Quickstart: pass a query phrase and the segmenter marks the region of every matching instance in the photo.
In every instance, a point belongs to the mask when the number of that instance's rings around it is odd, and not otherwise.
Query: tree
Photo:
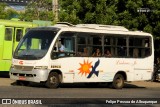
[[[25,12],[20,14],[20,19],[22,20],[29,21],[36,20],[40,20],[53,21],[54,19],[54,15],[52,11],[52,0],[31,0],[31,1],[26,7],[26,8]]]
[[[14,17],[17,17],[18,13],[14,10],[10,8],[9,7],[8,5],[4,3],[0,3],[0,19],[10,19]]]
[[[6,5],[7,4],[1,3],[0,4],[0,12],[1,16],[0,14],[0,19],[5,19],[7,15],[5,11]]]
[[[80,3],[76,0],[64,0],[59,2],[60,6],[59,17],[59,21],[69,22],[74,24],[79,23],[81,23],[81,21],[79,17],[78,15],[77,17],[78,12],[79,12],[81,7]]]
[[[129,29],[135,30],[139,30],[147,32],[152,34],[156,37],[160,37],[158,29],[159,29],[160,10],[160,1],[158,0],[126,0],[120,0],[120,3],[119,1],[117,7],[118,9],[117,13],[118,15],[119,25],[122,25]],[[144,11],[140,11],[140,9],[144,9]]]
[[[137,30],[144,31],[150,33],[154,36],[155,39],[158,38],[160,39],[160,0],[61,0],[60,5],[60,19],[58,20],[68,22],[75,24],[82,23],[91,24],[89,23],[100,24],[107,24],[124,26],[129,29],[132,30]]]
[[[119,25],[124,26],[129,29],[132,30],[139,30],[151,33],[156,37],[160,37],[159,29],[160,23],[160,1],[158,0],[95,0],[62,0],[60,4],[60,21],[66,21],[74,24],[81,23],[87,23],[106,24]],[[141,9],[143,10],[144,9],[146,11],[140,11]]]
[[[116,10],[115,4],[117,3],[117,0],[114,1],[116,1],[114,4],[113,0],[80,0],[63,0],[60,4],[60,21],[67,21],[75,24],[78,23],[89,23],[106,24],[112,24],[112,23],[116,24],[118,22],[114,19],[118,18],[115,16],[117,16],[115,12]],[[110,4],[107,4],[108,3]]]

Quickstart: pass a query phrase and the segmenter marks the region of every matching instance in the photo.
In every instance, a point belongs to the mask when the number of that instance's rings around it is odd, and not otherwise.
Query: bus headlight
[[[48,69],[48,66],[35,66],[34,69]]]

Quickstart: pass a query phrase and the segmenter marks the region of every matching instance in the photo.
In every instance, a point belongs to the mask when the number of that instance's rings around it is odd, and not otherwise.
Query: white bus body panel
[[[149,61],[146,60],[148,60],[147,57],[145,62],[144,60],[146,59],[142,59],[136,60],[138,59],[124,58],[107,58],[99,57],[94,58],[84,57],[79,58],[73,57],[69,57],[71,58],[60,58],[53,61],[51,61],[51,66],[55,67],[58,66],[60,67],[59,70],[62,71],[63,79],[63,83],[82,82],[112,82],[114,77],[117,72],[122,71],[126,73],[127,77],[127,81],[146,80],[150,80],[151,78],[151,74],[153,69]],[[92,67],[94,67],[96,62],[98,62],[99,59],[99,64],[96,68],[95,71],[99,72],[97,76],[94,72],[89,78],[89,74],[92,72],[93,68]],[[85,72],[85,70],[81,71],[80,69],[84,69],[82,68],[85,67],[85,63],[87,65],[87,64],[91,66],[91,68],[90,66],[87,72],[87,66]],[[63,64],[64,63],[66,64]]]

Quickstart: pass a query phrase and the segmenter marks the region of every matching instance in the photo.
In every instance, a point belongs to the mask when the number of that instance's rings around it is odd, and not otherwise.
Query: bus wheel
[[[124,84],[124,79],[123,75],[119,74],[116,74],[112,83],[112,88],[119,89],[123,88]]]
[[[50,88],[58,88],[59,84],[60,86],[60,81],[58,73],[54,72],[51,72],[48,77],[46,84],[47,87]]]

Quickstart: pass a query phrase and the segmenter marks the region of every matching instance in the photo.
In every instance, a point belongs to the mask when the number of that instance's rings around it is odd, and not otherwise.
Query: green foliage
[[[54,15],[52,11],[52,0],[31,0],[33,1],[28,4],[24,13],[20,13],[20,17],[18,17],[22,20],[29,21],[36,20],[40,20],[53,21],[54,19]]]
[[[153,33],[158,36],[155,36],[159,38],[160,38],[160,21],[158,21],[156,25],[153,29]]]
[[[129,29],[132,30],[137,30],[144,31],[150,33],[156,38],[160,38],[160,0],[61,0],[60,7],[61,5],[60,17],[60,21],[66,21],[74,24],[83,23],[88,23],[103,24],[107,24],[124,26]],[[144,12],[140,11],[140,9],[144,9],[146,11]]]
[[[6,4],[0,3],[0,19],[5,19],[6,18],[6,14],[5,10]]]
[[[160,32],[159,34],[160,28],[160,0],[58,0],[59,4],[59,12],[58,18],[59,16],[59,21],[64,22],[69,22],[73,24],[84,23],[107,24],[124,26],[129,29],[134,30],[139,30],[151,33],[156,37],[160,37]],[[19,13],[19,18],[22,20],[30,21],[35,20],[46,20],[55,21],[55,16],[52,10],[52,0],[32,0],[32,1],[29,5],[28,4],[24,13]],[[12,17],[12,16],[16,16],[18,13],[9,9],[6,9],[6,4],[0,4],[0,18],[3,19],[8,19]],[[138,10],[142,8],[143,8],[151,9],[147,12],[141,12]]]
[[[59,21],[66,21],[74,24],[81,23],[89,23],[106,24],[119,25],[124,26],[129,29],[132,30],[139,30],[151,33],[156,37],[160,37],[159,30],[160,32],[160,26],[159,22],[160,18],[160,1],[158,0],[95,0],[61,0],[60,5],[61,7],[59,17],[60,17]],[[149,10],[146,12],[140,12],[139,9],[143,9],[145,8]]]
[[[7,6],[8,5],[4,3],[0,3],[0,19],[10,19],[14,17],[17,17],[18,13],[12,9]]]
[[[106,24],[117,23],[117,22],[113,20],[116,18],[116,12],[115,14],[116,8],[114,5],[116,4],[112,5],[113,3],[112,0],[110,0],[110,5],[108,5],[107,6],[107,2],[108,0],[95,0],[97,1],[91,0],[63,0],[61,4],[60,15],[60,21],[68,21],[68,22],[76,24],[77,23],[93,23]],[[64,16],[65,13],[65,18]]]

